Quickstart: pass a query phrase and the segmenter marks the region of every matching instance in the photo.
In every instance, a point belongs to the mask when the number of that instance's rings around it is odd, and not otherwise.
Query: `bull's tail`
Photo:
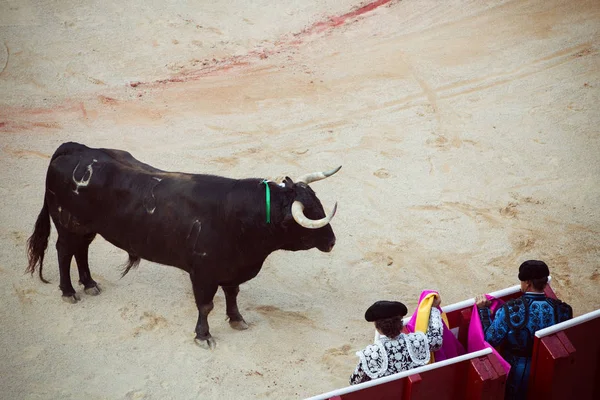
[[[141,260],[139,256],[129,253],[129,258],[127,262],[123,265],[123,271],[121,275],[122,279],[129,271],[132,267],[134,268],[138,266]]]
[[[45,279],[42,274],[44,256],[46,250],[51,229],[49,213],[46,199],[45,197],[43,207],[36,221],[34,231],[27,241],[28,265],[26,272],[33,274],[35,271],[37,265],[39,262],[39,278],[45,283],[51,283]]]

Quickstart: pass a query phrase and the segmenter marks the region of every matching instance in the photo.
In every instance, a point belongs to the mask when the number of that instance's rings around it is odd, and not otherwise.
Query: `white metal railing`
[[[307,400],[323,400],[357,391],[397,380],[413,375],[454,364],[455,364],[492,353],[491,347],[478,351],[455,357],[450,359],[444,360],[391,375],[358,384],[335,390],[305,399]]]
[[[460,302],[441,307],[443,312],[447,314],[451,312],[469,307],[472,307],[475,303],[475,298],[471,298]],[[519,292],[521,289],[520,285],[515,285],[510,287],[493,292],[488,295],[498,298],[504,297]],[[379,339],[380,335],[376,330],[375,332],[374,341]],[[408,323],[412,315],[403,319],[404,324]],[[551,281],[551,275],[548,278],[548,285]]]
[[[600,309],[588,313],[560,323],[537,331],[535,332],[535,336],[540,339],[546,336],[553,334],[557,332],[586,322],[600,317]]]

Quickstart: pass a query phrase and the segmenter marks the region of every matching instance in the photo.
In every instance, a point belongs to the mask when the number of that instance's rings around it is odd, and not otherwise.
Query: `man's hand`
[[[438,294],[435,297],[432,306],[435,307],[439,307],[441,303],[441,297],[438,292]]]
[[[490,306],[491,305],[491,301],[487,299],[486,295],[485,294],[481,294],[481,295],[476,296],[475,300],[475,304],[476,304],[478,308],[485,308]]]

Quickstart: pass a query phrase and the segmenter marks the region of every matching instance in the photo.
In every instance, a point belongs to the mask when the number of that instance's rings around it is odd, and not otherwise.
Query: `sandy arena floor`
[[[527,258],[544,259],[551,268],[554,290],[580,314],[600,308],[600,108],[600,1],[380,0],[370,4],[347,0],[181,2],[173,0],[127,2],[4,0],[0,3],[0,290],[0,399],[188,399],[301,398],[344,386],[357,360],[353,353],[372,339],[372,326],[363,321],[364,309],[377,299],[400,299],[413,308],[422,289],[438,289],[445,305],[515,284],[518,265]],[[245,332],[232,331],[225,320],[224,295],[219,291],[209,322],[219,346],[212,353],[193,344],[193,330],[197,314],[188,276],[179,270],[145,262],[121,280],[119,267],[127,255],[98,237],[90,249],[91,269],[105,291],[71,306],[61,301],[53,231],[44,270],[49,286],[26,274],[25,244],[42,204],[48,158],[61,142],[73,140],[95,147],[128,149],[136,158],[162,169],[240,177],[280,177],[344,166],[335,177],[312,185],[327,208],[339,201],[338,213],[332,224],[338,239],[334,252],[273,253],[257,278],[242,286],[238,303],[251,328]]]

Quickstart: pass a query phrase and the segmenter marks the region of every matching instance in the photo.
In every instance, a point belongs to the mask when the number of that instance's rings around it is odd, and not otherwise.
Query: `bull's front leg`
[[[248,326],[241,314],[240,314],[237,303],[237,296],[239,292],[239,285],[234,286],[221,286],[225,294],[226,302],[226,312],[229,319],[229,323],[232,328],[238,330],[243,330],[248,329]]]
[[[195,339],[197,343],[207,345],[209,349],[214,349],[216,345],[216,342],[209,332],[208,316],[214,306],[213,299],[219,285],[202,280],[198,275],[193,272],[190,274],[192,282],[194,295],[199,314],[195,330],[196,335]]]

